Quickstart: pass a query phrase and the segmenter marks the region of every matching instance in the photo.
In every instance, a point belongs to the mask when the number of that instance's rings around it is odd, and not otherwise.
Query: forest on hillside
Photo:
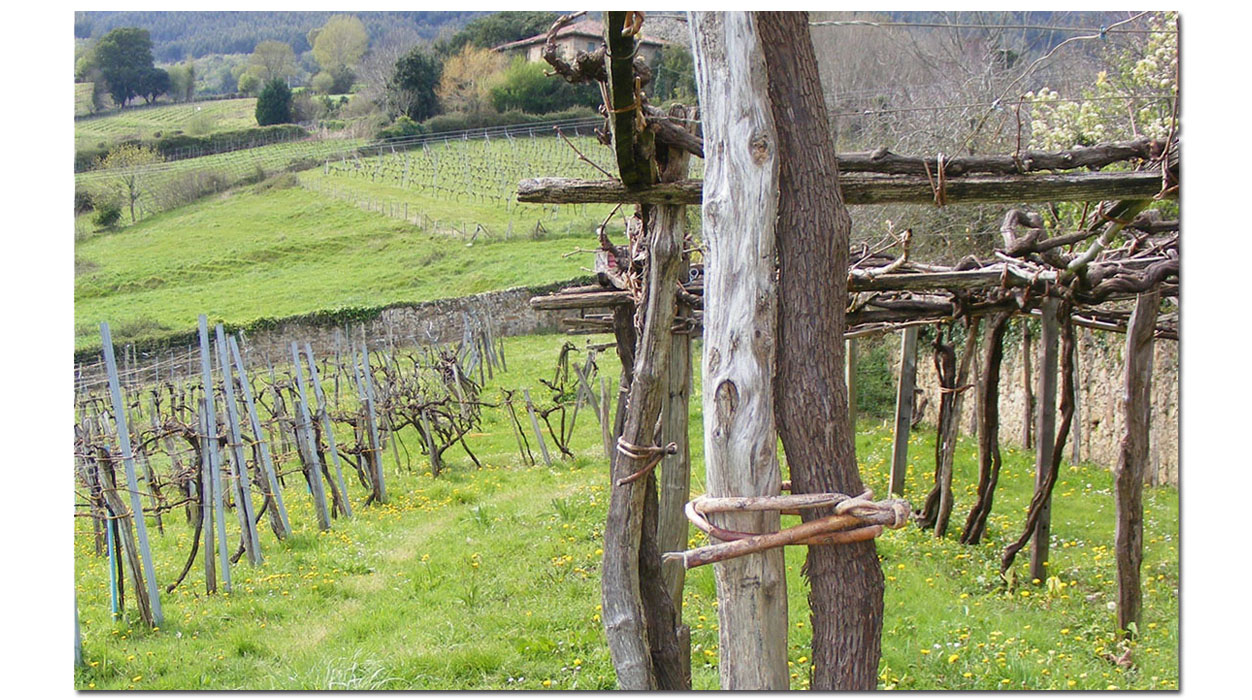
[[[74,34],[77,39],[98,38],[119,27],[138,27],[148,30],[153,43],[153,57],[159,63],[174,62],[216,54],[244,54],[252,52],[260,41],[275,40],[289,44],[297,54],[310,50],[308,32],[322,26],[336,13],[328,11],[179,11],[81,11],[75,13]],[[364,23],[372,41],[397,28],[411,28],[422,40],[433,40],[444,28],[457,29],[484,11],[367,11],[353,13]]]

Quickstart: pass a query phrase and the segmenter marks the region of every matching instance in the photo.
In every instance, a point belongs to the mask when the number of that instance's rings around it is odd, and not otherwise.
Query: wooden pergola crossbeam
[[[1098,201],[1154,198],[1162,192],[1162,177],[1159,171],[1119,171],[1082,173],[976,176],[948,179],[940,186],[926,176],[904,175],[893,176],[841,173],[838,182],[848,205],[901,203],[935,204],[937,199],[945,204],[1050,202],[1055,201]],[[620,203],[701,204],[702,180],[690,180],[630,188],[617,181],[556,178],[536,178],[520,181],[518,188],[518,201],[523,203],[568,204]],[[1173,198],[1178,195],[1175,190],[1165,196]]]

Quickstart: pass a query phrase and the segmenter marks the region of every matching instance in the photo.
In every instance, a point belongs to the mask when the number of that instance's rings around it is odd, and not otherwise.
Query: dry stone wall
[[[1111,466],[1115,463],[1124,423],[1121,406],[1124,379],[1123,362],[1125,335],[1087,329],[1078,329],[1078,408],[1075,422],[1081,460]],[[1179,342],[1158,339],[1155,344],[1152,398],[1150,464],[1146,471],[1152,484],[1179,485]],[[1006,340],[1001,376],[1000,409],[1000,438],[1003,444],[1021,445],[1025,412],[1025,394],[1023,386],[1021,341],[1018,334],[1016,342]],[[917,384],[924,404],[922,422],[933,428],[936,421],[939,402],[938,384],[929,343],[919,343]],[[961,432],[972,436],[976,422],[973,395],[962,402]],[[1037,332],[1032,347],[1033,352],[1031,386],[1037,388],[1039,368]],[[893,371],[898,378],[899,341],[892,339],[891,352]],[[1073,458],[1072,438],[1065,446],[1065,458]]]

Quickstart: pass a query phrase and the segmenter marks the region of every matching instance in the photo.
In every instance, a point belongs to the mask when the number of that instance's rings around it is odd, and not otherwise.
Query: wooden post
[[[533,430],[538,442],[543,457],[547,466],[552,466],[552,462],[539,426],[532,400],[529,395],[528,390],[524,388],[523,391],[526,408],[529,415]]]
[[[326,397],[325,397],[310,344],[305,342],[305,351],[309,365],[312,383],[318,404],[318,417],[323,426],[323,433],[326,437],[329,451],[334,465],[336,481],[341,496],[340,501],[343,510],[341,514],[347,517],[353,517],[340,462],[333,430],[333,424],[328,414]]]
[[[250,426],[258,446],[261,457],[261,464],[268,490],[267,496],[271,501],[269,508],[272,526],[278,539],[285,539],[291,532],[287,513],[273,465],[268,443],[262,436],[262,427],[257,414],[249,380],[236,338],[232,336],[229,340],[230,350],[241,380],[241,389],[249,419]]]
[[[245,553],[252,565],[259,565],[264,561],[258,539],[251,495],[251,487],[235,398],[231,367],[227,352],[227,345],[222,324],[217,324],[216,329],[216,344],[223,381],[228,433],[237,487],[237,514],[239,519]]]
[[[314,504],[319,530],[327,530],[331,528],[330,514],[327,508],[322,480],[322,470],[314,442],[314,433],[305,384],[304,372],[297,344],[294,340],[290,346],[293,368],[297,381],[299,422],[297,426],[297,446],[302,455],[304,469]]]
[[[611,400],[605,377],[600,376],[600,412],[599,419],[601,427],[603,447],[606,459],[611,462],[613,453],[613,432],[610,408]]]
[[[672,335],[670,360],[667,372],[667,396],[662,408],[662,445],[674,443],[677,453],[663,457],[660,467],[657,547],[662,553],[685,550],[690,526],[683,510],[690,496],[689,406],[692,381],[691,339],[688,333]],[[685,577],[685,568],[680,561],[662,562],[662,574],[674,605],[677,616],[681,621],[682,593]],[[689,307],[680,302],[678,306],[679,313],[689,312]]]
[[[196,417],[200,437],[201,455],[199,481],[201,508],[201,528],[204,557],[204,563],[206,594],[216,593],[217,585],[214,551],[214,515],[211,504],[212,500],[212,479],[211,474],[213,462],[210,456],[213,442],[209,436],[206,402],[202,396],[199,401]]]
[[[220,473],[220,459],[214,388],[212,382],[211,357],[206,316],[202,314],[198,317],[202,382],[204,398],[205,426],[208,439],[207,462],[211,483],[211,492],[213,500],[213,521],[216,525],[216,534],[218,549],[218,566],[225,591],[232,592],[229,564],[228,544],[226,540],[225,513]]]
[[[1080,400],[1081,392],[1079,388],[1083,386],[1081,375],[1081,364],[1082,348],[1081,339],[1084,333],[1081,329],[1075,329],[1075,335],[1074,370],[1076,375],[1075,392],[1073,397],[1074,407],[1073,425],[1071,432],[1072,443],[1071,462],[1077,465],[1081,460],[1082,425],[1081,414],[1082,405]]]
[[[1057,392],[1058,344],[1057,300],[1048,298],[1042,304],[1042,330],[1040,340],[1040,348],[1042,355],[1037,395],[1039,400],[1036,433],[1036,490],[1044,483],[1051,468],[1054,448]],[[1049,548],[1050,524],[1050,503],[1044,503],[1036,524],[1032,544],[1029,575],[1031,579],[1046,580],[1046,566]]]
[[[903,496],[907,469],[908,444],[915,390],[918,326],[911,326],[903,330],[901,349],[900,370],[895,417],[894,437],[889,492],[897,496]]]
[[[1034,404],[1035,400],[1032,384],[1032,340],[1029,319],[1024,317],[1021,322],[1022,328],[1022,345],[1021,349],[1022,381],[1024,398],[1023,405],[1022,438],[1023,449],[1031,449],[1033,445]]]
[[[162,625],[162,613],[152,558],[137,480],[133,455],[126,418],[126,406],[123,400],[110,331],[107,322],[102,322],[100,328],[119,448],[125,469],[126,487],[129,492],[129,503],[138,542],[138,553],[143,572],[133,568],[137,562],[130,558],[137,590],[141,584],[146,584],[146,592],[151,612],[151,626]]]
[[[1125,384],[1122,398],[1125,424],[1114,474],[1116,523],[1115,534],[1115,553],[1118,577],[1118,630],[1125,630],[1141,624],[1142,595],[1140,587],[1140,571],[1143,555],[1143,516],[1142,489],[1148,464],[1151,417],[1151,392],[1154,342],[1153,335],[1160,304],[1159,291],[1139,295],[1128,326],[1125,356]]]
[[[361,354],[364,391],[363,399],[366,411],[368,433],[370,445],[370,462],[373,466],[374,496],[374,501],[378,503],[385,503],[387,499],[381,456],[381,446],[379,438],[375,409],[376,395],[372,379],[372,372],[369,361],[369,352],[367,346],[363,343]]]
[[[767,92],[761,42],[752,16],[748,13],[703,11],[690,13],[706,155],[706,190],[702,210],[703,234],[708,250],[705,261],[703,384],[705,458],[708,495],[715,497],[780,495],[781,479],[777,456],[773,385],[777,316],[775,227],[778,183],[774,123]],[[714,564],[719,606],[720,679],[723,690],[785,690],[790,686],[787,659],[787,597],[783,548],[778,548]],[[714,525],[740,531],[767,532],[780,530],[779,512],[719,513]]]

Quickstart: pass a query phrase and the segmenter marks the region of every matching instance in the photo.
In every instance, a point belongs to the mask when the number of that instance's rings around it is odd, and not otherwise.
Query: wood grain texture
[[[767,496],[780,494],[781,478],[777,460],[772,379],[776,344],[775,220],[778,187],[775,126],[768,106],[763,59],[753,19],[747,13],[692,12],[690,24],[702,107],[706,159],[706,189],[702,212],[705,243],[704,387],[705,457],[708,493],[713,496]],[[719,604],[720,674],[722,689],[775,690],[788,688],[786,582],[781,548],[714,565]],[[780,520],[778,513],[719,513],[716,524],[727,529],[757,532],[778,531]]]
[[[1130,320],[1125,353],[1125,385],[1123,400],[1125,424],[1114,475],[1116,525],[1115,530],[1115,548],[1118,579],[1118,597],[1117,606],[1118,628],[1123,631],[1132,624],[1141,625],[1142,597],[1140,572],[1143,556],[1143,511],[1142,490],[1149,459],[1151,412],[1151,391],[1153,367],[1153,333],[1160,304],[1159,292],[1140,295]]]
[[[1133,172],[1113,172],[976,176],[948,179],[943,193],[945,204],[968,203],[1015,203],[1064,201],[1100,201],[1120,199],[1148,199],[1161,192],[1160,172],[1137,171]],[[518,188],[518,201],[528,203],[606,203],[631,202],[689,204],[700,204],[704,182],[695,180],[629,188],[617,181],[576,180],[557,178],[539,178],[520,181]],[[838,181],[846,205],[905,203],[934,205],[935,191],[932,181],[924,176],[892,176],[857,174],[840,174]],[[823,183],[828,187],[835,180],[831,173]]]

